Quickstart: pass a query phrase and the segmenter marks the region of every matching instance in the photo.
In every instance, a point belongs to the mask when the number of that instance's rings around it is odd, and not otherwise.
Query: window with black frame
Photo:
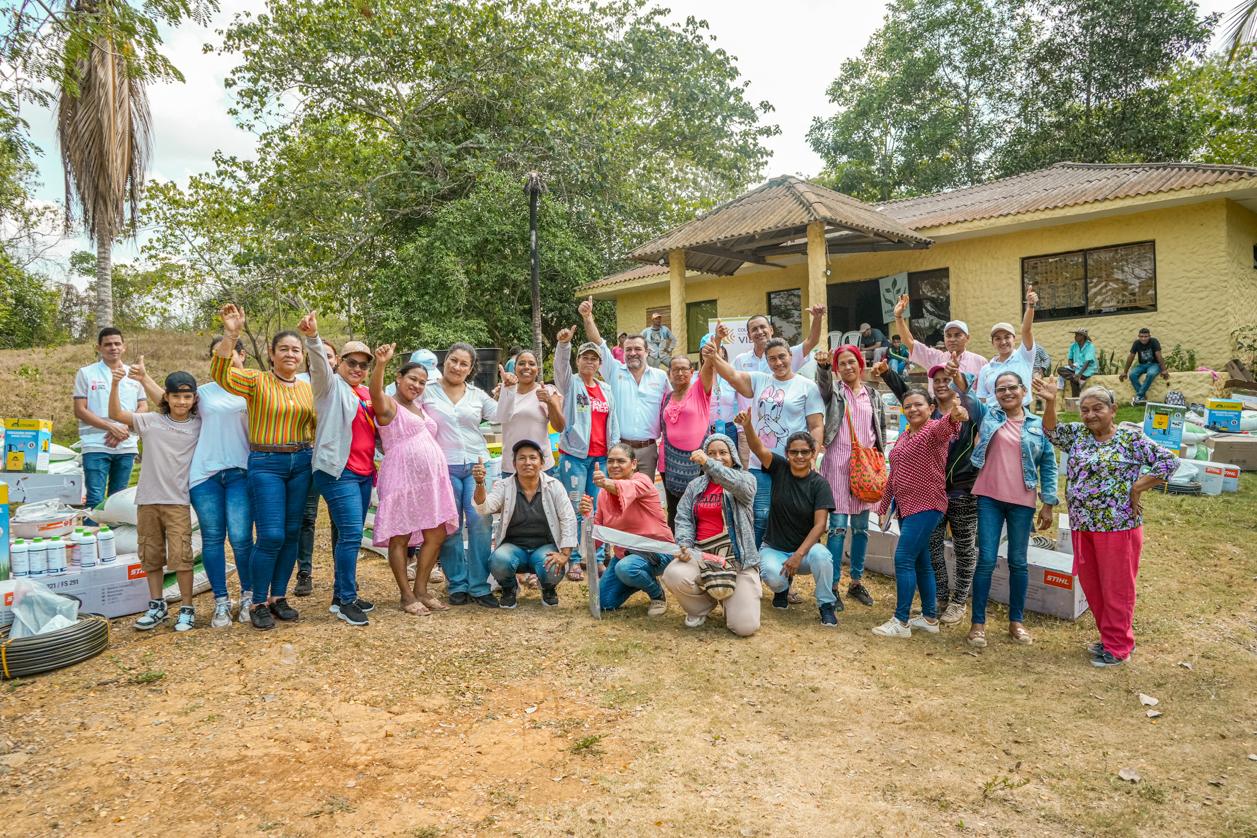
[[[767,310],[775,335],[783,338],[792,345],[802,342],[801,289],[792,289],[767,292]]]
[[[933,346],[943,339],[945,324],[951,319],[949,269],[943,268],[928,271],[910,272],[908,276],[910,304],[909,323],[915,340],[924,341],[927,346]]]
[[[1022,258],[1022,277],[1023,293],[1032,285],[1040,296],[1035,318],[1045,320],[1140,311],[1156,311],[1156,271],[1154,242],[1141,242],[1040,256]]]

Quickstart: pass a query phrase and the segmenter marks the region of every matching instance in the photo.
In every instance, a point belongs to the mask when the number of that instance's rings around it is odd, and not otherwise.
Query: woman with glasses
[[[1054,449],[1046,437],[1043,420],[1025,410],[1026,383],[1018,372],[1003,372],[992,382],[996,406],[986,411],[970,461],[979,471],[971,493],[978,498],[978,563],[975,571],[968,643],[976,647],[986,647],[986,607],[1002,532],[1007,527],[1007,560],[1009,572],[1009,635],[1014,642],[1028,646],[1034,639],[1022,623],[1029,578],[1027,559],[1029,541],[1034,525],[1037,492],[1043,505],[1039,511],[1040,527],[1050,523],[1057,500],[1057,467]]]
[[[316,312],[311,311],[299,322],[298,329],[305,339],[316,411],[315,447],[312,462],[314,486],[324,499],[337,535],[333,548],[334,570],[333,593],[329,611],[351,626],[366,626],[373,604],[358,596],[356,573],[357,558],[375,479],[376,420],[369,389],[363,384],[370,366],[371,352],[364,342],[350,341],[343,344],[335,370],[327,361],[319,335]]]

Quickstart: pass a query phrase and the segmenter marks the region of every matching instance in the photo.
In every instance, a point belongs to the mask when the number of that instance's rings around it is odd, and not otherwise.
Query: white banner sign
[[[883,314],[883,324],[888,324],[894,321],[894,309],[896,304],[901,296],[909,293],[908,276],[906,272],[879,278],[879,291]]]

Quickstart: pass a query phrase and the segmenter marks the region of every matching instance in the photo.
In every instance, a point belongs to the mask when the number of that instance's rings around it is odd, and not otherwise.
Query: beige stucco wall
[[[1157,311],[1046,321],[1036,326],[1035,336],[1057,360],[1064,357],[1074,329],[1085,324],[1100,349],[1116,351],[1121,360],[1140,327],[1149,326],[1168,352],[1179,342],[1196,348],[1199,362],[1220,368],[1231,356],[1230,331],[1243,323],[1257,320],[1257,272],[1252,267],[1252,247],[1257,241],[1257,215],[1225,198],[1125,215],[1061,223],[1054,226],[940,242],[928,250],[841,255],[831,259],[831,282],[865,280],[898,272],[949,269],[952,316],[968,321],[974,334],[971,349],[989,355],[988,328],[993,322],[1019,320],[1022,257],[1149,240],[1156,242]],[[757,269],[722,278],[691,277],[687,282],[687,301],[717,299],[719,316],[744,316],[764,310],[766,291],[787,288],[806,288],[806,265],[801,263],[782,269]],[[642,329],[646,308],[668,304],[667,286],[619,295],[617,311],[619,330]],[[831,324],[830,329],[845,328],[847,324]]]

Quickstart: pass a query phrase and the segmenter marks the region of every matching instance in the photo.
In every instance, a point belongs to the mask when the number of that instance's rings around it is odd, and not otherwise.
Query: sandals
[[[401,606],[401,610],[408,614],[415,616],[426,616],[432,613],[422,602],[416,600]]]
[[[578,582],[583,581],[585,577],[583,567],[579,564],[571,564],[567,571],[567,579],[571,581]]]
[[[450,610],[450,606],[431,596],[424,598],[419,598],[417,601],[425,607],[430,612],[441,612]]]
[[[984,626],[980,625],[975,625],[971,627],[966,638],[968,645],[978,648],[983,648],[987,647],[986,631]]]
[[[1014,641],[1022,645],[1029,645],[1033,643],[1033,639],[1029,631],[1023,625],[1017,624],[1010,624],[1009,629],[1009,635]]]

